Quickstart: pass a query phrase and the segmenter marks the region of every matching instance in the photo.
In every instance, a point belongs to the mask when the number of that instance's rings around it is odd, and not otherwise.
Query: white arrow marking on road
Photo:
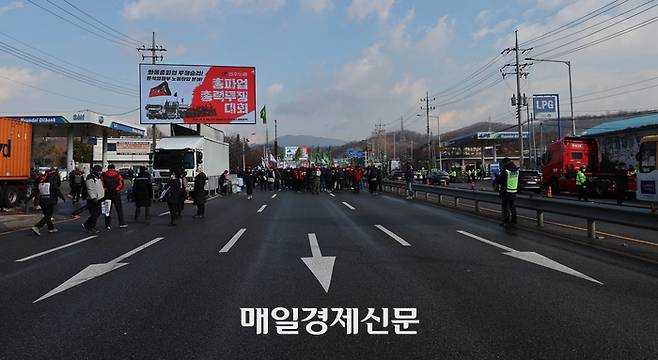
[[[56,251],[87,241],[92,239],[98,237],[98,235],[93,235],[64,245],[51,249],[42,252],[29,256],[20,259],[14,260],[17,262],[22,262],[36,258]]]
[[[312,257],[303,257],[301,259],[306,265],[320,283],[324,290],[328,293],[331,282],[333,269],[336,257],[334,256],[322,256],[315,233],[309,233],[308,236],[312,254]]]
[[[244,233],[247,229],[245,228],[241,228],[229,241],[219,252],[222,253],[227,253],[238,240]]]
[[[398,242],[403,246],[411,246],[411,244],[406,241],[396,234],[381,225],[375,225],[375,227],[385,233]]]
[[[257,212],[258,213],[262,213],[263,211],[267,206],[268,205],[262,205]]]
[[[342,202],[342,204],[349,208],[351,210],[355,210],[355,208],[346,202]]]
[[[502,254],[509,256],[525,261],[529,262],[564,273],[603,285],[603,283],[597,280],[575,270],[542,255],[535,252],[522,252],[494,242],[480,237],[462,230],[457,230],[458,233],[499,248],[506,251]]]
[[[121,261],[150,246],[164,239],[164,237],[158,237],[104,264],[92,264],[87,267],[60,285],[50,291],[33,302],[35,303],[64,291],[90,280],[103,275],[128,264],[129,263],[122,263]]]
[[[159,216],[161,217],[166,215],[170,214],[170,211],[165,211],[167,212],[164,212],[158,215]]]
[[[271,197],[272,199],[276,198],[278,194],[273,194]]]

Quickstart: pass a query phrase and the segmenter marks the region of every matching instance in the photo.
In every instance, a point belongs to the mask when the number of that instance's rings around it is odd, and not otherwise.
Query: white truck
[[[219,178],[225,170],[229,170],[229,147],[227,143],[202,136],[174,136],[160,139],[157,143],[153,160],[153,179],[160,189],[167,183],[172,169],[183,169],[188,182],[187,191],[193,190],[194,177],[198,174],[198,170],[200,166],[208,178],[206,188],[212,195],[219,190]]]

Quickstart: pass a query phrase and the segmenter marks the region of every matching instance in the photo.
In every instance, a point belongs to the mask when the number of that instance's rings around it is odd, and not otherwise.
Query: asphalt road
[[[178,227],[166,227],[168,219],[162,204],[156,204],[151,225],[129,222],[129,228],[101,232],[100,236],[57,249],[88,237],[79,226],[83,219],[59,224],[60,232],[37,237],[27,231],[0,236],[0,359],[491,359],[658,359],[658,267],[533,232],[499,227],[496,220],[392,196],[346,193],[313,195],[293,192],[257,193],[250,202],[241,194],[208,202],[206,219],[192,219],[192,205],[187,205],[184,218]],[[298,335],[281,335],[269,311],[268,333],[259,335],[249,311],[240,308],[299,309],[298,318],[285,326],[298,325]],[[347,334],[348,321],[331,308],[356,308],[358,334]],[[415,309],[417,323],[403,321],[408,312],[394,313],[394,308]],[[329,308],[326,320],[321,314],[302,308]],[[374,308],[379,321],[367,316],[368,308]],[[322,329],[325,321],[328,329],[323,335],[308,334]],[[389,322],[385,324],[382,307],[389,309]],[[132,204],[125,206],[128,219],[132,217]],[[388,331],[388,335],[369,333],[374,330]],[[417,334],[396,334],[404,329]]]

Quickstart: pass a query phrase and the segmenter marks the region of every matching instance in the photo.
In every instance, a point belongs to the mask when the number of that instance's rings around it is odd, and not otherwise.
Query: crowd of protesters
[[[254,187],[264,191],[275,191],[288,190],[318,195],[322,192],[329,192],[352,191],[358,193],[366,187],[370,193],[377,194],[382,192],[382,183],[384,176],[381,166],[369,164],[364,168],[357,166],[324,166],[311,164],[310,166],[304,166],[293,168],[260,167],[256,168],[248,168],[245,172],[237,171],[238,177],[242,178],[248,199],[252,199]]]

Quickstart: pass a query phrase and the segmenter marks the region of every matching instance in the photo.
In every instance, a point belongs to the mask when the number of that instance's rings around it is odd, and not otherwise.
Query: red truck
[[[11,208],[15,206],[20,199],[20,194],[25,194],[31,174],[32,138],[32,124],[5,118],[0,118],[0,207]]]
[[[614,179],[615,175],[613,169],[601,169],[601,157],[597,140],[592,138],[567,137],[549,144],[543,158],[543,182],[546,187],[550,186],[553,194],[558,194],[562,191],[576,193],[575,174],[582,165],[586,167],[585,173],[588,179],[589,193],[598,196],[605,196],[614,190]],[[629,176],[627,193],[634,193],[636,188],[634,178]]]

